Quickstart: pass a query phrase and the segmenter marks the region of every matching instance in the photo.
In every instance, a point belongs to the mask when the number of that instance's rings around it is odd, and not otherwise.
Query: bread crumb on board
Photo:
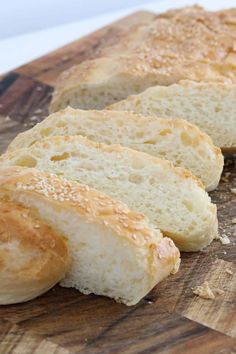
[[[219,288],[215,288],[214,291],[214,293],[213,291],[210,287],[208,281],[203,281],[205,282],[201,285],[197,286],[194,288],[192,288],[193,293],[201,298],[209,300],[211,300],[215,299],[215,295],[216,294],[219,295],[223,295],[225,291]]]
[[[225,234],[221,234],[223,235],[220,235],[218,239],[219,239],[222,244],[225,245],[230,244],[230,240],[228,236]]]
[[[225,270],[227,274],[232,275],[233,275],[233,271],[231,269],[227,268],[225,269],[227,270]]]
[[[229,178],[231,174],[230,172],[226,172],[221,178],[222,181],[227,183],[228,181],[229,183]]]
[[[225,294],[224,293],[224,290],[218,288],[216,289],[215,290],[216,294],[221,295]]]
[[[235,194],[236,196],[236,188],[231,188],[231,193]]]
[[[215,296],[209,285],[208,281],[206,281],[201,285],[197,286],[194,288],[192,290],[194,294],[204,299],[215,299]]]
[[[236,217],[234,218],[233,218],[231,222],[233,223],[231,224],[236,224]]]

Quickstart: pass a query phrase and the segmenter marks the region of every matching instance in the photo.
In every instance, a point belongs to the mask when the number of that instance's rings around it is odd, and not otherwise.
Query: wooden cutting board
[[[230,190],[236,187],[236,160],[231,156],[226,161],[223,177],[217,190],[210,195],[218,207],[220,233],[228,234],[231,243],[223,246],[219,241],[215,241],[204,251],[192,254],[182,254],[182,264],[179,272],[159,285],[135,307],[127,307],[103,297],[82,295],[73,289],[63,289],[58,286],[39,298],[24,304],[0,307],[0,354],[25,354],[120,353],[152,353],[223,354],[236,353],[236,225],[231,222],[236,216],[236,195]],[[17,133],[31,127],[46,116],[48,106],[56,79],[59,73],[74,64],[99,55],[102,49],[122,39],[125,32],[129,31],[131,25],[151,21],[155,15],[147,12],[138,12],[94,33],[15,70],[5,75],[0,82],[0,147],[1,153]],[[207,280],[213,290],[219,288],[224,290],[224,294],[216,296],[215,300],[205,300],[194,295],[191,288],[201,284]],[[228,273],[227,269],[232,271],[232,275]]]

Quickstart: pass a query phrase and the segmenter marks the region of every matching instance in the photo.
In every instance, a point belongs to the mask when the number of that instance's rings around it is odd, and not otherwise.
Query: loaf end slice
[[[65,277],[69,267],[69,257],[67,247],[61,235],[42,220],[39,222],[39,216],[36,211],[15,201],[9,201],[8,198],[1,198],[0,203],[0,281],[1,285],[0,290],[0,305],[13,304],[30,300],[44,293]]]

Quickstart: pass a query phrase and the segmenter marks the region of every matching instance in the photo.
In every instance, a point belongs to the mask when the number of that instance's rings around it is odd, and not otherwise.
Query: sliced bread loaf
[[[163,119],[152,116],[148,117],[135,115],[130,112],[102,111],[88,110],[90,111],[76,110],[69,107],[64,110],[58,112],[51,115],[31,129],[18,135],[8,147],[8,151],[12,151],[18,149],[31,146],[46,137],[58,135],[72,136],[77,135],[87,136],[91,140],[108,144],[119,144],[159,157],[163,157],[173,162],[175,166],[179,166],[191,170],[194,175],[202,179],[207,191],[212,190],[218,185],[223,166],[223,158],[220,149],[214,146],[209,136],[203,133],[195,126],[183,120],[177,119]]]
[[[53,247],[55,254],[59,253],[57,246],[62,236],[69,252],[70,264],[65,277],[61,284],[67,287],[74,287],[86,294],[92,293],[108,296],[128,305],[134,305],[158,283],[172,272],[177,272],[180,260],[179,253],[172,240],[162,237],[160,231],[156,229],[140,214],[130,211],[125,205],[83,185],[60,178],[52,174],[45,174],[34,169],[12,168],[1,170],[0,179],[0,217],[2,216],[3,206],[11,205],[11,216],[4,219],[11,224],[1,223],[0,244],[1,268],[0,277],[2,283],[6,274],[10,275],[4,284],[5,288],[0,290],[0,303],[9,303],[22,301],[20,291],[24,285],[24,294],[31,293],[33,288],[33,295],[37,296],[37,284],[53,277],[53,271],[56,267],[56,255],[49,256]],[[35,213],[37,217],[37,228],[27,233],[23,230],[23,226],[31,224],[29,213]],[[17,232],[13,231],[15,244],[10,242],[9,234],[17,225],[21,225]],[[32,282],[26,282],[31,260],[31,276]],[[54,233],[55,240],[51,239],[51,234],[46,232],[45,225]],[[25,213],[26,209],[27,216],[19,218],[18,212]],[[14,302],[8,297],[10,293],[13,297]],[[42,263],[44,267],[36,267]],[[4,240],[4,234],[9,235]],[[41,242],[41,248],[36,246]]]
[[[149,88],[140,94],[131,96],[124,100],[110,106],[108,109],[133,111],[145,115],[156,115],[165,118],[172,118],[177,117],[185,119],[190,122],[195,124],[203,131],[209,134],[215,144],[226,151],[236,151],[236,84],[202,83],[198,83],[190,81],[184,81],[168,86],[157,86]]]
[[[42,171],[52,172],[69,179],[79,181],[99,190],[127,204],[130,209],[145,213],[152,223],[162,230],[164,234],[170,236],[181,250],[188,251],[197,251],[208,245],[217,234],[217,223],[216,206],[212,204],[209,197],[203,188],[201,181],[195,177],[188,171],[181,168],[174,167],[169,161],[157,158],[147,154],[119,146],[99,144],[79,136],[70,137],[50,137],[36,143],[31,147],[9,152],[0,158],[0,168],[12,165],[34,167]]]

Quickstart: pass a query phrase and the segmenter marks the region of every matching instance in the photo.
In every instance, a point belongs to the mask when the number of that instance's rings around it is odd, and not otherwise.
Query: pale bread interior
[[[163,157],[173,162],[175,166],[183,167],[188,169],[196,176],[202,179],[207,191],[212,190],[218,185],[223,167],[223,157],[219,148],[216,148],[209,137],[193,125],[185,121],[178,119],[163,119],[152,116],[146,117],[129,112],[105,111],[90,111],[76,110],[69,107],[64,110],[51,115],[31,129],[18,135],[8,147],[8,151],[12,151],[20,148],[29,147],[46,137],[60,135],[67,135],[71,136],[78,135],[86,136],[91,140],[98,142],[109,144],[120,144],[136,150],[145,152],[157,157]]]
[[[177,117],[182,118],[198,126],[203,131],[207,133],[212,139],[214,144],[222,148],[232,149],[236,151],[236,84],[204,83],[197,83],[189,81],[182,81],[180,83],[168,86],[156,86],[149,88],[140,94],[131,96],[126,99],[115,104],[109,107],[109,109],[120,110],[126,110],[149,116],[150,115],[156,115],[167,119]]]

